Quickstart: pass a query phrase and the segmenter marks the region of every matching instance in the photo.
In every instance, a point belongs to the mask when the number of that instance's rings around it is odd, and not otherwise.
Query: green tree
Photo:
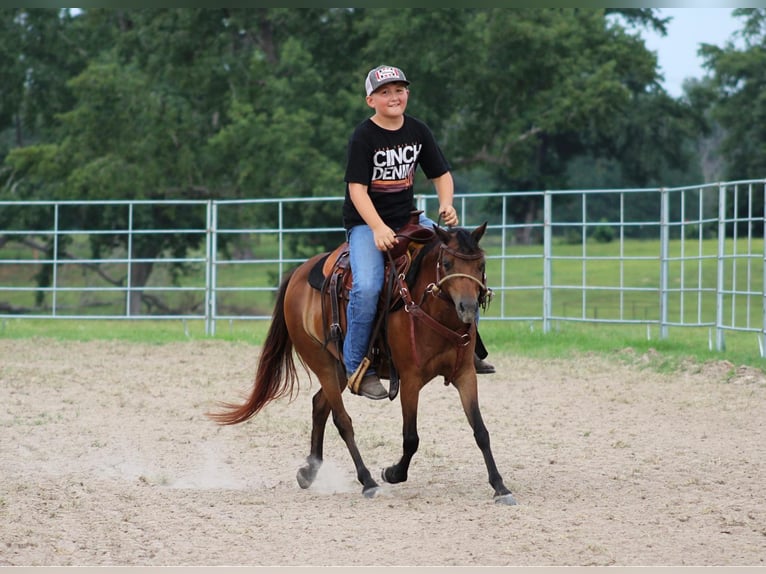
[[[84,37],[87,31],[103,38],[109,31],[112,40],[104,45],[110,47],[94,53],[83,70],[69,77],[66,87],[73,104],[58,111],[51,123],[51,136],[41,143],[13,148],[6,161],[12,170],[8,187],[15,198],[70,199],[182,198],[206,193],[198,161],[205,132],[192,95],[180,93],[172,82],[158,81],[136,64],[136,58],[120,60],[118,47],[132,25],[122,14],[95,11],[90,17],[87,12],[73,20],[61,20],[69,33],[74,34],[74,20]],[[167,250],[179,255],[200,243],[200,236],[169,234],[161,236],[136,235],[132,246],[135,256],[150,260]],[[71,214],[87,224],[86,228],[99,230],[127,228],[127,210],[97,206],[85,213]],[[154,228],[178,218],[176,209],[169,207],[155,210],[133,220],[135,228]],[[95,255],[106,249],[125,246],[127,235],[94,235],[91,246]],[[152,268],[151,260],[131,266],[131,284],[140,287],[146,283]],[[139,312],[142,293],[136,290],[132,294],[130,306],[133,313]],[[177,221],[174,225],[204,227],[204,221]],[[34,102],[34,93],[26,86],[26,100]],[[124,284],[126,278],[111,278],[114,284]]]
[[[84,33],[77,18],[73,16],[69,9],[44,9],[2,8],[0,12],[0,76],[3,88],[0,94],[0,132],[9,129],[13,130],[13,142],[15,146],[22,146],[44,137],[55,124],[57,114],[67,110],[74,104],[74,97],[67,84],[69,79],[84,69],[91,54],[89,45],[98,43],[98,39]]]
[[[744,43],[741,47],[730,41],[723,47],[703,44],[699,52],[705,61],[704,66],[713,73],[709,83],[697,87],[697,97],[710,103],[712,120],[724,130],[719,152],[725,163],[725,178],[731,180],[763,178],[766,173],[766,74],[766,9],[741,9],[733,10],[734,15],[743,19],[745,24],[739,33]],[[755,223],[755,232],[762,234],[764,209],[762,193],[755,193],[753,200],[754,215],[761,220]],[[739,216],[746,217],[747,213],[742,212]]]
[[[234,13],[240,29],[252,29],[263,49],[263,57],[253,57],[240,75],[251,79],[230,92],[229,121],[209,142],[212,176],[236,195],[267,197],[307,197],[336,196],[343,193],[343,173],[349,108],[360,109],[361,98],[355,97],[343,71],[333,59],[344,40],[348,12],[341,10],[273,10],[259,11],[257,20],[246,11]],[[336,220],[340,224],[337,206],[321,202],[291,206],[286,218],[297,226]],[[302,253],[309,254],[338,243],[338,237],[315,234]],[[260,216],[264,225],[276,225],[275,213],[264,210]],[[302,251],[297,239],[291,237],[292,247],[298,252]]]
[[[641,35],[629,28],[635,23],[662,28],[664,21],[650,19],[651,11],[626,11],[627,25],[602,10],[540,10],[490,10],[478,12],[472,22],[475,42],[469,59],[475,63],[459,80],[466,88],[452,124],[460,127],[452,141],[460,141],[457,163],[466,170],[475,165],[490,171],[497,189],[539,190],[570,187],[576,174],[572,168],[595,160],[613,166],[610,171],[619,175],[622,186],[648,186],[672,168],[685,169],[693,154],[684,141],[694,136],[700,124],[688,105],[672,99],[659,87],[656,57],[645,48]],[[539,200],[529,195],[510,206],[512,219],[519,221],[541,219]]]
[[[592,164],[627,186],[647,185],[683,171],[695,148],[689,144],[701,126],[690,104],[670,98],[659,88],[656,57],[646,49],[638,31],[647,25],[662,31],[666,23],[650,9],[385,9],[357,8],[267,9],[187,8],[183,9],[87,9],[77,13],[64,10],[12,10],[0,28],[1,75],[5,80],[0,118],[9,150],[2,172],[3,198],[89,199],[303,197],[341,196],[348,134],[368,113],[361,82],[369,68],[386,62],[401,66],[412,79],[410,112],[431,124],[453,166],[459,191],[508,189],[527,190],[568,187]],[[319,202],[294,207],[286,216],[296,227],[341,222],[337,204]],[[168,251],[179,254],[198,246],[199,238],[156,238],[133,247],[147,260]],[[274,212],[263,208],[229,213],[225,227],[273,226]],[[136,223],[149,228],[170,221],[183,228],[199,222],[181,209],[143,213]],[[119,209],[99,209],[87,215],[89,224],[103,230],[124,227],[126,215]],[[335,244],[338,236],[328,234],[292,244],[295,254],[308,254]],[[539,204],[521,198],[509,207],[511,218],[521,222],[538,217]],[[123,246],[123,236],[103,233],[92,245],[94,253]],[[152,271],[150,264],[134,269],[133,286],[142,286]],[[7,138],[16,122],[35,138]],[[29,77],[47,78],[49,89],[41,91],[25,81]],[[53,103],[46,108],[40,94],[51,93]],[[130,305],[138,310],[140,292]],[[420,191],[431,191],[420,179]]]

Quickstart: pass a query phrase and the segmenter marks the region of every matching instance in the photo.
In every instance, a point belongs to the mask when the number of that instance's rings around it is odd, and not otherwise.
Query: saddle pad
[[[348,268],[348,243],[344,242],[332,251],[320,258],[310,271],[309,276],[309,284],[314,288],[321,291],[324,287],[325,280],[331,275],[336,268],[342,265],[342,269]],[[340,261],[345,258],[344,262]]]
[[[329,252],[317,261],[310,271],[308,281],[313,288],[321,291],[324,285],[325,279],[323,268],[330,254]]]

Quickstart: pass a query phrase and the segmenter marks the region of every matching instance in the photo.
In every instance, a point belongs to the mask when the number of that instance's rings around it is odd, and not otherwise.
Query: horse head
[[[469,324],[475,321],[480,307],[485,306],[488,300],[489,291],[486,280],[484,251],[479,247],[479,242],[486,230],[487,221],[470,232],[463,228],[448,230],[433,226],[440,243],[434,288],[454,304],[455,311],[462,323]]]

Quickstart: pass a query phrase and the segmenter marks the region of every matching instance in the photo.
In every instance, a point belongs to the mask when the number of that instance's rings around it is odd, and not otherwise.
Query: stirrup
[[[361,382],[366,372],[370,366],[371,362],[369,358],[365,356],[362,360],[360,364],[354,372],[348,379],[348,388],[353,394],[360,395],[359,389]]]

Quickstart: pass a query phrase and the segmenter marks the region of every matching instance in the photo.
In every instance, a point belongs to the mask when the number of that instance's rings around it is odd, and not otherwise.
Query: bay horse
[[[381,378],[391,377],[390,400],[395,398],[394,379],[399,383],[403,430],[403,455],[397,463],[382,470],[381,481],[392,484],[406,481],[411,460],[418,448],[417,413],[420,390],[435,377],[443,375],[445,384],[454,385],[485,463],[496,503],[514,505],[516,501],[498,471],[490,446],[490,436],[480,413],[474,357],[476,322],[480,305],[486,304],[487,292],[484,251],[478,245],[487,228],[487,222],[471,231],[461,228],[444,229],[435,224],[429,241],[413,252],[409,277],[400,274],[395,280],[399,290],[400,305],[386,313],[382,337],[388,348],[391,367],[387,372],[384,364],[376,365]],[[257,367],[254,385],[244,404],[221,403],[221,411],[207,414],[219,424],[228,425],[244,422],[256,414],[271,401],[286,395],[293,397],[298,378],[293,356],[294,349],[303,365],[318,377],[320,385],[312,400],[312,427],[310,453],[297,475],[299,486],[305,489],[312,484],[323,461],[323,446],[326,423],[330,414],[351,455],[364,496],[374,498],[380,487],[364,463],[356,442],[352,421],[344,405],[342,394],[348,383],[339,357],[343,344],[328,345],[326,309],[332,296],[311,286],[309,277],[313,269],[329,256],[325,253],[314,256],[288,273],[280,285],[271,322]],[[343,313],[341,330],[346,327]]]

